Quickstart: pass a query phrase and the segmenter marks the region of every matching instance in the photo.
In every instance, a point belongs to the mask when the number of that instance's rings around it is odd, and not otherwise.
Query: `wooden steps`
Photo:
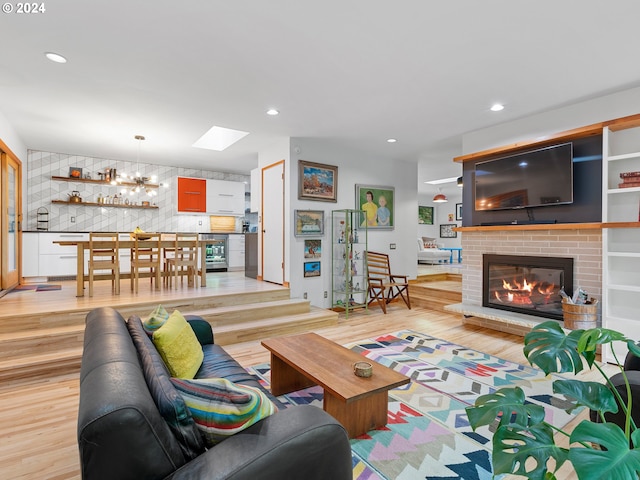
[[[228,325],[213,328],[215,341],[218,345],[226,345],[243,342],[264,339],[276,336],[300,333],[319,328],[338,325],[338,313],[325,309],[310,307],[309,312],[292,315],[253,321],[245,321],[238,324]]]
[[[410,282],[409,289],[412,306],[420,307],[446,313],[445,306],[452,304],[460,303],[462,299],[461,287],[462,287],[460,275],[445,273],[436,274],[420,277],[417,280]]]
[[[311,307],[307,300],[290,299],[288,288],[253,292],[231,293],[217,295],[168,299],[164,298],[160,302],[170,312],[177,308],[184,314],[198,314],[211,323],[217,343],[223,345],[247,341],[253,341],[280,335],[299,333],[311,329],[338,325],[338,314],[329,310]],[[85,318],[91,308],[76,308],[66,311],[23,314],[0,319],[0,380],[12,380],[30,378],[45,378],[49,376],[78,372],[82,353]],[[132,315],[138,315],[143,319],[159,304],[157,300],[114,305],[125,319]]]

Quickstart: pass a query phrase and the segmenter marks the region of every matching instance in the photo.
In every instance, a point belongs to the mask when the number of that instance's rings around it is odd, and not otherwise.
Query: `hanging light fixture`
[[[139,170],[140,164],[141,142],[145,140],[145,137],[141,135],[135,135],[134,137],[138,142],[138,149],[135,175],[128,175],[123,172],[117,176],[116,182],[121,183],[135,184],[133,185],[127,185],[131,188],[123,188],[120,193],[125,194],[128,192],[131,195],[144,191],[150,197],[157,195],[157,189],[149,186],[147,182],[155,183],[157,180],[157,176],[155,175],[148,177],[142,175]],[[161,184],[159,186],[165,186],[167,185]]]
[[[448,202],[446,195],[442,194],[440,188],[438,193],[434,196],[432,201],[435,203],[443,203]]]

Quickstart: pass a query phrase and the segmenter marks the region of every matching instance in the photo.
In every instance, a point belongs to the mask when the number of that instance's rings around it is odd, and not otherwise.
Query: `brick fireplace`
[[[530,328],[531,324],[523,330],[524,323],[511,321],[507,311],[504,316],[500,310],[490,309],[497,313],[484,317],[474,314],[483,308],[483,254],[564,257],[573,258],[573,288],[582,287],[593,297],[601,300],[602,278],[602,230],[598,228],[578,228],[572,229],[570,225],[558,225],[542,227],[538,226],[468,227],[461,232],[464,261],[462,272],[462,303],[460,308],[450,310],[465,313],[465,322],[471,323],[512,333],[521,334]],[[530,317],[535,324],[547,319],[538,317]]]

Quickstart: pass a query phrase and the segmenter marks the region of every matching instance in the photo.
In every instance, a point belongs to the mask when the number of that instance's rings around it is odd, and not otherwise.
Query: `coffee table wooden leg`
[[[271,390],[273,395],[277,396],[306,388],[316,384],[288,364],[272,353],[271,356]]]
[[[354,438],[376,428],[387,424],[388,412],[388,392],[385,391],[364,397],[347,403],[339,398],[333,396],[325,389],[324,396],[324,410],[331,415],[343,425],[347,431],[350,438]]]

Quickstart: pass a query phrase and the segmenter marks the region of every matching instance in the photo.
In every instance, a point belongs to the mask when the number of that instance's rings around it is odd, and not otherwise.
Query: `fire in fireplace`
[[[562,305],[559,293],[562,287],[570,296],[573,290],[573,258],[483,254],[483,306],[555,319],[562,320]]]

